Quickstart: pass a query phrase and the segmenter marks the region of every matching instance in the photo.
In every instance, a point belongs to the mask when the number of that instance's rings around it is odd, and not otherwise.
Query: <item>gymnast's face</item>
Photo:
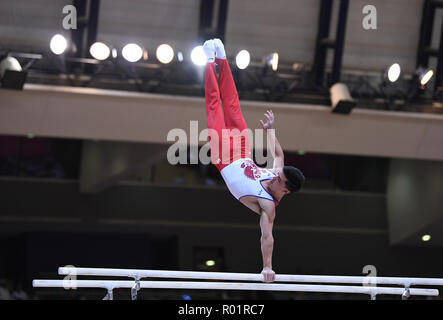
[[[290,192],[286,187],[286,183],[287,179],[283,172],[282,171],[278,171],[278,175],[271,179],[269,186],[270,190],[274,193],[281,194],[289,194]]]

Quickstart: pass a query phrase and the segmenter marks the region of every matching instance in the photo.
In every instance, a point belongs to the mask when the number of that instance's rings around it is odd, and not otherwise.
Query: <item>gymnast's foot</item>
[[[214,40],[213,38],[216,53],[216,57],[219,59],[226,59],[226,54],[225,50],[224,45],[220,39],[216,38]]]
[[[207,59],[207,62],[210,63],[214,62],[215,58],[215,50],[214,41],[212,40],[207,40],[203,45],[203,49]]]

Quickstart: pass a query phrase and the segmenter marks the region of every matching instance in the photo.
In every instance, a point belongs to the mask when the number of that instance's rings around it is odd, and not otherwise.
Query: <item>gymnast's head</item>
[[[277,196],[280,195],[284,195],[294,193],[299,191],[305,182],[305,178],[303,174],[299,169],[292,166],[284,166],[282,170],[278,172],[277,176],[273,178],[270,182],[269,187],[272,193]]]

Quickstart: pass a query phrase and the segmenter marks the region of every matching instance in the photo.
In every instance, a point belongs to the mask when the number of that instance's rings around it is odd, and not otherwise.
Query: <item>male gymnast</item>
[[[274,123],[274,116],[271,110],[264,114],[267,119],[266,123],[260,120],[262,128],[267,132],[267,136],[274,141],[275,149],[272,153],[274,160],[272,169],[259,168],[253,161],[251,157],[248,129],[240,107],[238,95],[226,55],[223,43],[220,39],[212,39],[205,42],[203,47],[207,60],[205,75],[205,97],[208,129],[211,152],[211,161],[218,169],[232,195],[248,208],[260,215],[261,241],[261,249],[263,261],[263,282],[274,282],[276,273],[272,270],[272,255],[274,242],[272,230],[276,212],[275,208],[285,195],[299,191],[304,182],[305,178],[300,170],[294,167],[284,165],[284,155],[281,146],[273,133]],[[219,81],[217,80],[216,63],[219,68]]]

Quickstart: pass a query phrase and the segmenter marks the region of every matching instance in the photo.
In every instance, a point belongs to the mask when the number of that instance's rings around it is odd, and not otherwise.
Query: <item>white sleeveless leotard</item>
[[[274,202],[277,207],[278,201],[263,187],[262,182],[266,180],[270,180],[277,175],[275,173],[268,169],[258,167],[251,158],[242,158],[233,162],[221,170],[221,174],[228,188],[233,196],[238,200],[246,196],[254,196],[254,197],[267,199]]]

